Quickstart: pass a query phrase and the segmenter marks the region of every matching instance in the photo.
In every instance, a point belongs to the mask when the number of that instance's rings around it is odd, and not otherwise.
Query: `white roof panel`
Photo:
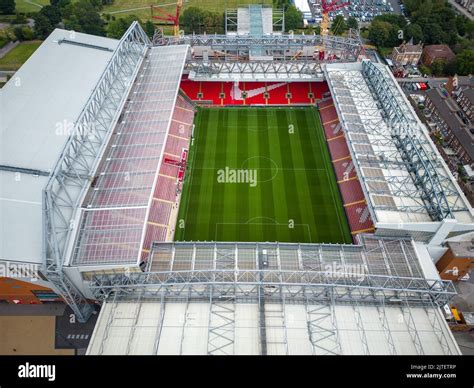
[[[52,170],[63,148],[74,121],[78,116],[106,66],[118,41],[112,39],[77,33],[56,29],[0,91],[0,165],[37,170],[48,172]],[[42,191],[46,184],[48,177],[5,171],[0,171],[0,258],[6,260],[40,263],[42,259]],[[58,43],[63,39],[83,44]],[[22,244],[27,237],[29,244]]]
[[[212,353],[241,355],[262,354],[262,344],[260,336],[260,316],[258,303],[235,303],[221,302],[215,305],[201,302],[167,302],[163,307],[159,301],[138,303],[130,302],[104,303],[87,351],[88,355],[159,354],[173,355],[190,354],[196,355]],[[340,352],[334,347],[335,352],[342,355],[381,354],[390,354],[389,335],[393,341],[395,355],[416,355],[417,351],[406,318],[407,310],[396,306],[377,307],[372,305],[356,306],[335,304],[333,308],[340,346]],[[313,324],[307,312],[325,307],[321,305],[266,303],[264,307],[267,355],[277,355],[328,354],[327,349],[334,346],[334,338],[326,332],[319,337],[317,346],[313,347],[307,327]],[[452,354],[461,354],[439,311],[420,307],[410,307],[410,313],[413,318],[414,329],[420,339],[422,349],[425,355],[445,354],[447,350],[441,343],[438,334],[444,336],[445,345],[449,347]],[[318,315],[320,327],[331,328],[332,320],[330,312],[326,318]],[[381,310],[386,316],[386,327],[382,326]],[[435,328],[432,319],[437,314],[439,326]],[[210,314],[210,309],[216,309],[217,315]],[[214,321],[219,316],[221,321]]]
[[[71,131],[73,122],[79,115],[85,103],[112,55],[112,51],[64,43],[60,44],[61,39],[104,47],[112,50],[117,46],[118,40],[79,33],[75,33],[75,38],[71,39],[70,31],[56,29],[0,91],[0,106],[2,119],[0,125],[1,143],[0,164],[48,171],[52,169],[68,137],[68,130]]]

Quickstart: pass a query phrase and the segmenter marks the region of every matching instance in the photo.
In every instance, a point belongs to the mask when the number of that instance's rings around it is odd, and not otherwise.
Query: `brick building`
[[[398,47],[394,47],[392,52],[391,59],[397,64],[405,66],[406,65],[411,65],[416,66],[420,60],[422,55],[423,49],[423,45],[421,42],[415,46],[412,40],[407,43],[403,43]]]
[[[423,50],[422,57],[422,61],[426,66],[431,66],[434,61],[438,60],[442,60],[446,62],[454,61],[455,55],[452,50],[448,46],[444,44],[439,45],[432,45],[426,46]]]

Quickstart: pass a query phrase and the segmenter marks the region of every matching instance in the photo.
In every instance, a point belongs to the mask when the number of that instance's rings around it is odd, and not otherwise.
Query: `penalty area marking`
[[[259,226],[270,225],[282,227],[284,227],[288,229],[293,229],[295,228],[290,228],[287,223],[270,222],[262,223],[250,222],[246,221],[248,222],[234,223],[230,222],[224,223],[216,223],[215,230],[215,237],[214,241],[218,241],[217,238],[218,226],[221,225],[230,225],[234,226],[239,225],[247,225],[245,226],[254,225]],[[308,232],[309,238],[309,242],[312,243],[312,240],[310,228],[309,224],[294,224],[294,226],[306,227]],[[258,217],[256,218],[260,218],[262,217]],[[277,241],[279,240],[274,240]]]

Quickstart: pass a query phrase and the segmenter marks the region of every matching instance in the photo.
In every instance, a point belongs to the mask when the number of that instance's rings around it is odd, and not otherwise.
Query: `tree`
[[[465,37],[468,39],[474,39],[474,21],[470,21],[470,20],[466,23],[465,28]]]
[[[410,24],[406,26],[404,33],[405,33],[405,40],[408,40],[407,41],[412,39],[414,44],[418,44],[418,43],[423,41],[424,37],[423,32],[421,28],[418,24],[414,23],[415,24]]]
[[[455,76],[453,75],[457,74],[457,67],[456,60],[454,60],[447,63],[446,64],[443,71],[444,75]]]
[[[17,38],[19,41],[32,40],[34,37],[34,33],[32,29],[28,26],[18,26],[14,28],[14,33]]]
[[[61,9],[70,4],[71,4],[71,0],[50,0],[50,4],[53,6],[57,7]]]
[[[34,29],[36,37],[40,39],[46,39],[53,30],[54,28],[47,17],[39,13],[37,13],[34,17],[35,24]]]
[[[15,19],[12,20],[12,24],[25,24],[27,23],[27,19],[25,15],[25,14],[16,12]]]
[[[141,22],[139,18],[135,15],[131,15],[124,18],[120,18],[110,22],[107,28],[107,36],[112,38],[119,39],[121,38],[133,22],[136,21]]]
[[[144,24],[144,29],[149,38],[152,38],[154,34],[155,30],[155,27],[153,23],[149,20]]]
[[[285,27],[286,31],[290,31],[295,30],[302,27],[303,23],[303,16],[301,12],[293,5],[289,5],[291,6],[288,6],[285,12]]]
[[[61,14],[59,9],[57,6],[47,5],[43,7],[42,7],[39,13],[43,15],[48,18],[48,19],[53,26],[58,24],[61,20]]]
[[[374,20],[369,27],[369,34],[368,36],[370,41],[375,45],[381,47],[385,47],[388,40],[389,40],[390,34],[392,27],[390,23],[378,20]]]
[[[445,61],[441,59],[437,59],[431,64],[431,68],[433,75],[438,76],[440,76],[444,74],[444,70],[446,66],[446,61]]]
[[[420,65],[419,66],[419,71],[424,75],[430,75],[432,74],[431,69],[427,66],[422,64]]]
[[[335,35],[342,35],[346,30],[347,32],[348,28],[343,16],[341,15],[337,15],[332,22],[330,30]]]
[[[180,18],[180,26],[184,29],[185,33],[204,33],[202,32],[211,33],[223,33],[224,17],[224,13],[213,12],[195,7],[190,7],[185,9]]]
[[[102,0],[82,0],[88,2],[92,7],[98,11],[102,10],[103,6],[102,5]]]
[[[180,25],[183,26],[186,33],[202,33],[202,26],[203,12],[200,8],[194,7],[190,7],[185,9],[180,18]]]
[[[474,74],[474,50],[464,50],[464,51],[458,54],[455,59],[455,65],[456,71],[458,75],[467,75]]]
[[[359,25],[358,20],[354,17],[352,16],[348,18],[347,23],[347,27],[351,29],[357,30],[359,29]]]
[[[62,11],[65,28],[94,35],[104,36],[105,34],[104,22],[95,8],[88,0],[80,0],[79,2],[70,4],[64,7]]]
[[[423,9],[426,14],[430,13],[433,8],[433,1],[431,0],[403,0],[403,4],[404,4],[407,12],[410,16],[413,14],[421,12]]]
[[[457,30],[460,36],[464,36],[466,33],[466,28],[469,21],[469,20],[466,16],[462,15],[458,16],[457,16],[455,20]]]
[[[0,0],[0,14],[13,14],[15,10],[16,5],[14,0]]]
[[[427,44],[437,44],[442,43],[443,31],[440,25],[435,23],[431,23],[426,25],[423,29],[423,33],[426,45]]]
[[[404,28],[407,24],[407,22],[404,16],[395,14],[387,13],[388,14],[383,14],[375,17],[374,20],[376,20],[386,22],[398,27],[400,29]]]

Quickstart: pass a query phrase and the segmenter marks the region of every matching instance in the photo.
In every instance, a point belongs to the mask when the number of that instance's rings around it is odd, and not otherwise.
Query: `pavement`
[[[469,281],[460,281],[454,282],[454,284],[458,293],[452,300],[451,304],[455,306],[459,311],[474,312],[474,274],[473,272]]]
[[[4,316],[0,317],[0,355],[74,355],[74,349],[57,349],[55,346],[55,330],[56,316],[38,316]]]
[[[71,355],[75,354],[80,355],[85,354],[89,343],[98,317],[99,307],[96,308],[95,312],[85,324],[75,321],[73,311],[63,303],[47,303],[40,305],[22,305],[0,304],[0,355],[8,355],[12,354],[23,355]]]
[[[55,345],[56,349],[73,349],[78,354],[85,354],[93,332],[98,316],[98,308],[86,323],[80,323],[72,319],[73,313],[69,307],[66,307],[64,313],[60,316],[56,317],[55,340]]]
[[[474,15],[473,15],[470,13],[463,7],[455,2],[455,0],[448,0],[449,3],[458,11],[462,14],[469,18],[471,21],[474,20]]]
[[[0,49],[0,59],[2,58],[9,52],[14,48],[21,42],[17,41],[15,42],[10,42],[4,46],[4,47]]]
[[[453,332],[453,335],[463,355],[474,355],[474,332]]]

